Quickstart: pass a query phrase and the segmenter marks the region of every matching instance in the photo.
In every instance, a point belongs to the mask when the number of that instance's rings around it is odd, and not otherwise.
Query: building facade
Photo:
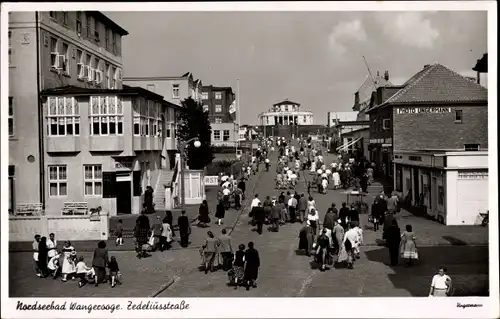
[[[336,126],[339,122],[350,121],[356,121],[358,113],[359,112],[353,111],[349,112],[327,112],[327,127],[331,128]]]
[[[9,170],[9,182],[10,210],[15,211],[17,203],[45,203],[47,177],[45,173],[47,168],[44,162],[46,155],[45,144],[43,138],[45,120],[42,110],[40,92],[47,89],[71,85],[83,88],[96,89],[122,89],[122,37],[128,34],[125,30],[101,13],[96,11],[77,12],[51,11],[49,12],[9,12]],[[79,117],[66,116],[57,119],[62,135],[80,128]]]
[[[312,112],[303,110],[300,109],[300,104],[288,100],[284,100],[284,101],[274,104],[268,112],[264,112],[258,115],[259,121],[261,125],[266,126],[291,125],[312,125],[314,121],[314,117]]]
[[[231,87],[216,87],[211,85],[202,87],[202,101],[204,111],[208,112],[212,130],[212,135],[211,137],[212,145],[224,147],[235,147],[239,139],[239,133],[237,125],[235,121],[236,117],[235,96]]]
[[[188,72],[180,76],[169,76],[147,77],[134,76],[130,77],[123,77],[123,83],[135,87],[140,87],[163,96],[166,101],[180,106],[182,101],[190,97],[202,104],[202,81],[198,79],[195,80],[192,73]]]
[[[419,203],[418,197],[423,187],[418,188],[413,184],[411,192],[404,188],[400,180],[404,170],[401,164],[394,165],[395,155],[401,152],[463,152],[486,151],[488,147],[488,124],[487,89],[469,80],[455,72],[439,64],[425,65],[425,67],[401,86],[383,87],[378,89],[371,102],[372,107],[368,110],[370,117],[370,146],[372,158],[380,169],[378,173],[393,180],[395,189],[402,192],[406,197],[408,191],[414,205]],[[415,175],[416,170],[410,168]]]

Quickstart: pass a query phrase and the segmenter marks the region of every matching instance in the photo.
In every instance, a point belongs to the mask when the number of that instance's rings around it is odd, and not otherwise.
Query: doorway
[[[117,213],[118,215],[129,214],[131,214],[131,181],[117,181],[116,186],[116,193]]]
[[[414,199],[414,206],[419,206],[420,200],[419,193],[420,195],[419,180],[419,169],[417,168],[413,168],[413,173]]]

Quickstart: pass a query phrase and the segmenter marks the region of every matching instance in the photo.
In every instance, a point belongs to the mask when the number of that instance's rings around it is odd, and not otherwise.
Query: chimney
[[[424,65],[424,69],[428,68],[429,67],[431,66],[429,64],[425,64],[427,65]]]
[[[384,74],[384,79],[387,81],[389,81],[389,73],[387,69]]]

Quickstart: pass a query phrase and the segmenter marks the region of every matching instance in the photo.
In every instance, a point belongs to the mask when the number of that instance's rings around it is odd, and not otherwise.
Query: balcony
[[[89,136],[89,152],[123,152],[125,147],[124,146],[124,136],[111,135],[109,136]]]
[[[47,140],[46,153],[76,153],[81,151],[81,141],[80,136],[74,136],[69,135],[65,136],[47,136]]]

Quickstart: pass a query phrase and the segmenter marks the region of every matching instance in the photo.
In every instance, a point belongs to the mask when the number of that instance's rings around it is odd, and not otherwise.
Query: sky
[[[314,112],[314,124],[326,124],[326,112],[351,111],[354,100],[354,94],[363,83],[369,73],[363,59],[364,55],[372,73],[388,71],[392,84],[402,84],[427,64],[440,63],[463,75],[476,76],[471,69],[487,50],[487,13],[479,11],[445,11],[359,12],[103,12],[130,33],[122,41],[124,76],[179,76],[189,71],[205,85],[230,86],[236,91],[236,82],[240,79],[240,100],[241,124],[258,124],[257,114],[266,111],[275,103],[287,99],[301,104],[301,108]]]

